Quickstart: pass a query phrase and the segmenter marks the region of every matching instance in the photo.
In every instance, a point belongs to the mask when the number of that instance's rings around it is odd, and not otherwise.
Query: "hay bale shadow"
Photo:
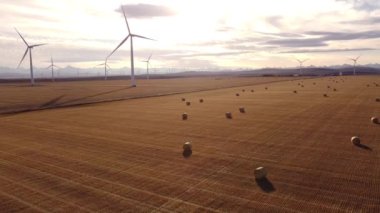
[[[265,177],[266,178],[259,179],[255,179],[255,180],[257,184],[261,189],[263,191],[269,193],[274,192],[276,190],[272,183]]]
[[[183,156],[184,158],[188,158],[191,157],[192,153],[192,150],[190,149],[185,149],[183,152]]]
[[[354,145],[360,148],[365,150],[372,151],[372,148],[364,144],[358,143],[360,144],[356,144]]]

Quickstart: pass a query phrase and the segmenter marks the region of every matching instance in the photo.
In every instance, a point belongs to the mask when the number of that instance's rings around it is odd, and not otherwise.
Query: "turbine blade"
[[[149,62],[152,56],[152,53],[151,53],[147,61],[148,62]]]
[[[107,57],[107,59],[122,45],[123,45],[125,41],[129,38],[130,35],[129,35],[123,40],[122,41]]]
[[[355,59],[357,60],[362,56],[359,56]]]
[[[102,64],[95,65],[98,66],[105,65],[105,63],[100,63]]]
[[[30,46],[32,49],[34,47],[46,45],[46,43],[42,44],[38,44]]]
[[[26,41],[16,28],[15,29],[16,31],[22,39],[25,44],[29,47],[28,43]]]
[[[130,34],[132,35],[130,36],[137,37],[150,40],[156,41],[157,40],[153,39],[139,35],[134,34]]]
[[[122,5],[121,4],[121,8],[125,19],[129,34],[131,34],[130,28],[128,23],[126,15]]]
[[[22,62],[25,58],[29,50],[29,48],[27,48],[20,62],[19,63],[17,68],[19,68]]]
[[[106,65],[107,68],[111,69],[109,65]]]
[[[49,66],[45,68],[48,69],[52,67],[52,65],[49,65]]]

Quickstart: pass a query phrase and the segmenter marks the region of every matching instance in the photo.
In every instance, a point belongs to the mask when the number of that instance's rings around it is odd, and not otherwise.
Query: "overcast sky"
[[[152,53],[152,67],[201,68],[224,67],[247,68],[276,67],[291,67],[297,64],[295,58],[311,60],[305,64],[318,66],[351,63],[347,58],[362,55],[360,63],[380,63],[380,0],[238,0],[228,1],[200,0],[145,0],[137,1],[109,0],[105,1],[85,0],[65,0],[61,1],[41,0],[2,0],[0,4],[0,66],[16,67],[25,50],[25,45],[14,29],[16,27],[30,44],[47,43],[49,45],[33,48],[33,62],[36,67],[47,67],[51,55],[60,66],[92,67],[103,62],[105,58],[125,37],[128,31],[120,9],[122,3],[133,33],[156,39],[157,41],[146,40],[135,38],[134,42],[136,67],[145,67],[143,61]],[[130,66],[129,41],[114,55],[109,59],[113,67]],[[27,57],[21,66],[27,68],[29,61]]]

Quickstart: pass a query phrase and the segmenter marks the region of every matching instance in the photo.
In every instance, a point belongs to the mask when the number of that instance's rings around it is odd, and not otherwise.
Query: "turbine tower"
[[[49,65],[46,69],[52,68],[51,69],[51,76],[53,83],[55,81],[54,70],[54,66],[56,68],[60,68],[58,66],[54,65],[53,59],[51,56],[51,65]]]
[[[356,66],[357,62],[360,57],[361,56],[359,56],[355,58],[351,58],[349,59],[353,61],[353,69],[354,67],[353,71],[353,75],[356,75]]]
[[[35,82],[34,79],[33,71],[32,54],[32,49],[35,47],[44,45],[46,44],[41,44],[29,45],[23,37],[15,27],[15,29],[16,31],[22,39],[25,44],[26,44],[27,48],[20,62],[19,63],[17,68],[19,68],[22,62],[25,58],[28,52],[29,52],[30,62],[30,69],[31,81],[31,85],[33,86]]]
[[[300,71],[299,75],[302,75],[302,69],[303,63],[309,60],[310,59],[299,60],[301,59],[296,59],[299,63],[299,73]]]
[[[104,64],[105,79],[103,80],[107,80],[108,74],[107,68],[110,69],[110,67],[107,63],[109,62],[107,62],[108,60],[108,56],[105,60],[105,62],[97,65],[98,66],[103,66]]]
[[[149,67],[150,61],[152,54],[151,54],[146,61],[141,61],[144,62],[145,62],[147,66],[147,80],[149,80]]]
[[[136,87],[135,77],[134,68],[134,64],[133,45],[133,38],[136,37],[150,40],[154,40],[155,39],[148,38],[140,35],[134,34],[132,34],[128,23],[126,15],[122,6],[121,5],[121,9],[123,13],[126,23],[128,31],[128,34],[121,42],[107,57],[108,58],[121,46],[130,38],[130,42],[131,66],[131,81],[132,87]]]

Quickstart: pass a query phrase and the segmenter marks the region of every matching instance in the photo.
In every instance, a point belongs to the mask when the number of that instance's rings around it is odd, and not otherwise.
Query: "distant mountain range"
[[[178,68],[159,68],[151,69],[150,72],[152,77],[175,77],[198,76],[232,75],[235,76],[282,76],[297,75],[301,72],[297,66],[293,68],[273,68],[251,69],[226,69],[214,68],[216,69],[192,70],[188,69],[185,71]],[[86,78],[97,77],[101,78],[104,74],[104,68],[98,67],[84,69],[68,66],[67,67],[55,70],[55,74],[56,78]],[[353,66],[349,64],[320,67],[310,66],[302,68],[302,74],[311,76],[328,75],[339,75],[340,71],[344,75],[353,75]],[[29,70],[24,68],[17,69],[4,67],[0,67],[0,79],[28,79],[30,75]],[[361,65],[356,67],[356,73],[360,75],[367,74],[380,74],[380,64],[373,64]],[[110,77],[115,76],[129,76],[130,72],[128,67],[125,67],[117,69],[111,69],[108,71]],[[43,78],[47,79],[51,78],[51,71],[47,69],[36,68],[34,73],[36,78]],[[146,69],[135,69],[136,76],[145,77]]]

